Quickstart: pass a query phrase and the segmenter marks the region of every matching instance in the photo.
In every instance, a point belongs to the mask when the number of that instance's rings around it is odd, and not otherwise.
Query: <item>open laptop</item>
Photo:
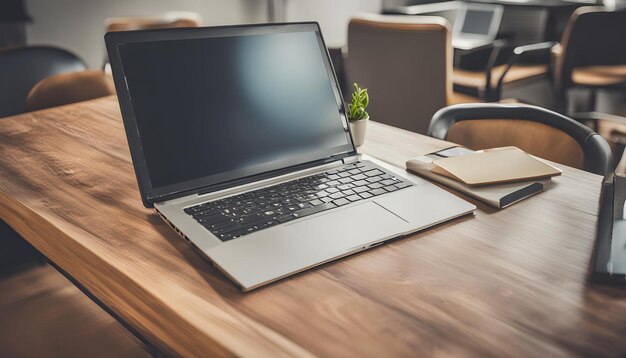
[[[245,291],[315,266],[371,247],[386,241],[472,212],[476,207],[437,187],[380,162],[359,157],[353,144],[342,98],[317,22],[121,32],[108,33],[105,37],[126,132],[143,202],[146,207],[153,207],[168,224]]]
[[[453,31],[452,46],[457,49],[466,50],[470,50],[490,44],[495,40],[500,24],[502,18],[503,6],[490,4],[465,4],[459,11],[456,18]]]
[[[595,282],[621,285],[626,286],[626,177],[615,173],[608,176],[605,180],[603,186],[597,225],[597,235],[594,254],[592,258],[591,273],[590,278]]]

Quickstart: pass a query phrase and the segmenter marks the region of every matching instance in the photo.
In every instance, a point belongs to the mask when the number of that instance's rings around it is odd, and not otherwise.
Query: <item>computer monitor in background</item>
[[[461,33],[466,34],[489,35],[492,21],[495,17],[495,13],[490,9],[487,10],[483,9],[467,9],[465,15],[463,24],[461,29]]]
[[[463,49],[470,49],[486,45],[495,40],[501,22],[503,9],[502,5],[480,4],[468,4],[460,9],[455,21],[453,39],[453,47]]]

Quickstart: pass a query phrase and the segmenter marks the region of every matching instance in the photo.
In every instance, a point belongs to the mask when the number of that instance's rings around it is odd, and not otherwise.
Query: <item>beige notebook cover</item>
[[[431,170],[435,173],[449,177],[469,185],[479,185],[510,182],[550,177],[562,174],[561,170],[545,163],[535,158],[516,147],[503,147],[501,148],[487,149],[476,153],[455,157],[444,158],[433,161],[434,166]]]
[[[452,147],[439,152],[426,154],[412,159],[406,162],[406,168],[410,171],[426,178],[448,186],[484,202],[497,208],[504,208],[512,204],[529,197],[550,187],[554,184],[550,178],[539,179],[498,184],[475,186],[465,184],[456,179],[434,173],[432,169],[436,167],[433,162],[443,157],[454,156],[465,156],[473,154],[472,151],[459,147]]]
[[[421,176],[445,185],[475,198],[497,208],[504,208],[512,204],[529,197],[548,188],[553,184],[550,178],[527,181],[479,186],[471,186],[454,179],[431,172],[434,164],[423,161],[425,157],[419,157],[407,161],[406,166],[408,170]]]

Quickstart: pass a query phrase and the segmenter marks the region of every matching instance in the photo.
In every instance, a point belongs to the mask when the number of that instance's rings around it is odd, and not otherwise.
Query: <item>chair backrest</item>
[[[197,27],[201,24],[202,20],[200,15],[194,12],[180,11],[170,11],[159,15],[153,16],[123,17],[111,17],[105,19],[106,32],[127,31],[155,29]],[[106,72],[110,74],[110,65],[108,59],[108,55],[105,53],[103,68]]]
[[[82,101],[111,95],[116,93],[113,81],[111,77],[102,71],[93,70],[95,71],[83,71],[60,74],[46,78],[35,85],[30,92],[26,100],[26,110],[30,111],[48,108]]]
[[[561,40],[562,54],[557,61],[555,71],[558,88],[562,90],[569,88],[572,83],[572,72],[578,67],[622,65],[626,63],[626,9],[610,10],[600,6],[588,6],[576,9],[570,18]]]
[[[0,118],[25,112],[25,101],[29,92],[36,83],[45,78],[56,74],[84,70],[85,66],[84,62],[74,54],[59,48],[43,46],[31,46],[27,47],[12,48],[0,50]]]
[[[167,12],[157,16],[131,17],[113,17],[105,19],[106,32],[152,29],[188,27],[196,27],[200,26],[201,18],[197,13],[189,12]]]
[[[362,88],[367,88],[371,99],[368,111],[373,120],[420,133],[426,133],[430,119],[435,112],[446,105],[452,91],[451,75],[452,71],[451,46],[451,36],[448,24],[442,17],[376,15],[372,14],[354,18],[350,22],[348,32],[348,51],[346,71],[350,90],[353,82],[357,82]]]
[[[611,150],[607,142],[601,136],[582,124],[555,112],[535,106],[517,104],[513,105],[497,104],[462,104],[443,108],[433,116],[429,130],[429,135],[463,145],[475,150],[506,146],[515,146],[533,155],[556,162],[602,175],[606,175],[613,170],[613,162]]]

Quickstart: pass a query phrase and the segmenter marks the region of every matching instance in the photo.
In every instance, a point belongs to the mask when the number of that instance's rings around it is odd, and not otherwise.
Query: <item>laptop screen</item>
[[[319,33],[315,31],[292,32],[236,35],[143,42],[131,42],[118,45],[118,51],[144,156],[151,188],[177,187],[186,190],[196,187],[222,183],[237,179],[318,160],[354,150],[347,127],[341,117],[339,91],[333,90],[334,80]]]
[[[489,35],[492,22],[494,14],[494,11],[486,10],[471,9],[467,9],[464,20],[463,25],[461,29],[461,33],[465,34],[480,35]]]

